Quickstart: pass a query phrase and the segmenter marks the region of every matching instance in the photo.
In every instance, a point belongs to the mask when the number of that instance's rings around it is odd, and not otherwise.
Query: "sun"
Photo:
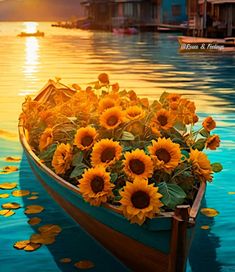
[[[38,23],[34,22],[24,22],[23,24],[25,27],[25,32],[28,33],[35,33],[37,30]]]

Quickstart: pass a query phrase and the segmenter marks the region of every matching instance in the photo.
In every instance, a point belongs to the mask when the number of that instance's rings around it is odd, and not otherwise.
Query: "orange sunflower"
[[[181,97],[181,95],[179,94],[173,93],[169,93],[166,98],[170,104],[172,103],[179,102],[179,101]]]
[[[160,109],[156,114],[155,116],[152,120],[152,122],[155,122],[157,127],[160,129],[167,130],[173,127],[173,126],[175,122],[175,117],[168,111],[164,109]]]
[[[108,85],[109,83],[109,77],[107,73],[101,73],[100,75],[99,73],[98,79],[100,82],[101,83],[105,85]]]
[[[119,143],[110,139],[102,139],[102,140],[98,142],[94,145],[93,150],[91,156],[91,163],[94,167],[95,166],[99,165],[106,166],[113,164],[116,161],[120,159],[122,152],[122,148]]]
[[[131,120],[139,120],[144,118],[145,116],[145,112],[141,107],[137,106],[130,106],[132,107],[128,107],[126,110],[126,117]]]
[[[46,128],[43,132],[41,136],[40,135],[39,144],[39,150],[42,151],[51,144],[52,144],[53,140],[53,129],[51,128]]]
[[[110,181],[110,177],[109,173],[107,173],[103,167],[94,167],[96,168],[91,168],[88,170],[86,170],[79,182],[81,183],[79,185],[80,191],[85,201],[89,202],[91,205],[96,206],[100,206],[102,202],[103,203],[107,202],[107,199],[112,196],[112,190],[114,186]]]
[[[179,163],[181,159],[181,155],[180,148],[179,144],[174,143],[168,138],[169,139],[163,138],[159,138],[158,141],[152,141],[152,146],[148,147],[150,154],[153,159],[154,160],[156,169],[161,169],[167,172],[171,172]]]
[[[104,111],[100,117],[100,122],[101,126],[109,130],[117,128],[124,120],[124,114],[121,109],[120,107],[113,107]]]
[[[153,163],[150,157],[143,152],[145,151],[138,149],[135,150],[131,152],[126,152],[124,156],[125,156],[125,159],[123,163],[124,165],[124,170],[125,172],[130,178],[135,179],[140,179],[138,178],[145,179],[150,178],[153,172]]]
[[[58,145],[56,150],[54,153],[52,161],[52,166],[54,167],[56,174],[63,174],[70,168],[72,160],[72,146],[71,148],[70,144],[67,144],[61,143],[63,144]]]
[[[74,140],[74,145],[76,145],[79,149],[84,150],[90,149],[93,145],[98,134],[97,133],[96,129],[92,127],[88,126],[89,127],[83,127],[77,130]]]
[[[205,130],[206,129],[208,131],[210,131],[214,129],[215,127],[216,129],[216,123],[213,119],[213,118],[209,116],[207,117],[206,117],[202,124]]]
[[[118,101],[117,101],[112,98],[107,96],[107,97],[102,98],[99,102],[98,108],[99,112],[101,112],[105,111],[105,110],[113,107],[118,106]]]
[[[198,176],[201,181],[211,181],[212,179],[212,175],[211,177],[212,172],[212,168],[209,160],[207,157],[207,155],[200,151],[196,150],[191,150],[190,153],[189,161],[191,161],[192,165],[193,172]]]
[[[205,143],[206,148],[209,148],[211,150],[216,150],[218,146],[219,148],[220,144],[220,139],[218,135],[214,135],[210,137],[206,140],[206,145]]]
[[[140,225],[144,223],[145,219],[148,218],[152,219],[155,215],[155,214],[160,212],[160,207],[164,205],[158,200],[163,196],[158,192],[158,188],[152,184],[148,185],[148,181],[144,179],[137,179],[132,183],[128,181],[122,192],[120,192],[121,197],[122,197],[120,201],[122,210],[125,217],[132,223],[136,223]]]

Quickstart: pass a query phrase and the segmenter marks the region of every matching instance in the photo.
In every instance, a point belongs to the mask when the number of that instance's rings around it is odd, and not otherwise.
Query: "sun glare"
[[[38,58],[39,42],[37,38],[33,37],[27,37],[25,42],[25,50],[26,54],[25,65],[25,70],[24,68],[25,75],[32,76],[37,70],[38,62]]]
[[[34,22],[24,22],[23,24],[25,27],[25,32],[28,33],[35,33],[37,30],[38,23]]]

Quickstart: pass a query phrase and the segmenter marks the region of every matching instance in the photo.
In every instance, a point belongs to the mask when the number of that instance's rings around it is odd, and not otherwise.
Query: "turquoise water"
[[[20,171],[7,175],[0,175],[0,182],[7,181],[18,181],[20,185],[30,190],[39,192],[39,200],[27,200],[32,204],[39,204],[45,207],[45,211],[39,215],[45,224],[50,223],[61,225],[63,230],[56,240],[55,244],[43,247],[32,253],[18,251],[12,247],[15,241],[28,238],[35,229],[27,224],[28,217],[23,213],[23,209],[17,210],[15,215],[8,218],[0,217],[0,240],[2,241],[0,251],[0,271],[12,272],[18,270],[24,272],[35,270],[40,272],[49,271],[74,271],[73,264],[77,261],[87,259],[95,263],[94,271],[126,271],[120,263],[80,229],[54,202],[39,185],[33,176],[24,157],[21,163],[11,163],[3,161],[6,156],[22,156],[22,152],[17,136],[17,120],[25,94],[35,94],[49,79],[59,75],[64,83],[77,83],[84,86],[89,82],[95,80],[99,72],[108,71],[112,82],[118,81],[121,87],[135,90],[139,95],[146,96],[152,99],[157,98],[163,90],[178,92],[195,101],[201,118],[206,115],[212,115],[218,124],[215,133],[220,135],[222,140],[221,147],[218,151],[208,153],[211,161],[219,161],[223,163],[224,169],[222,173],[216,175],[212,183],[208,185],[204,206],[214,208],[219,211],[219,215],[212,220],[200,215],[198,227],[192,246],[187,267],[188,271],[202,272],[235,271],[235,196],[227,193],[235,191],[234,173],[235,155],[235,124],[234,119],[235,97],[234,93],[235,79],[235,54],[179,54],[176,35],[153,33],[145,33],[134,36],[118,36],[108,33],[51,28],[49,23],[42,23],[37,27],[46,33],[45,38],[19,38],[15,36],[24,29],[21,23],[0,23],[0,60],[0,168],[9,165],[19,165]],[[15,201],[25,205],[21,199],[12,198],[0,199],[0,203]],[[72,264],[61,264],[58,260],[67,256],[72,259]],[[210,225],[210,230],[201,230],[200,225]]]

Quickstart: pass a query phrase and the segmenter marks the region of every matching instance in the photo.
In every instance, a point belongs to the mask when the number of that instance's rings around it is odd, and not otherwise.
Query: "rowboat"
[[[78,187],[73,185],[54,173],[53,171],[43,164],[33,151],[27,141],[27,132],[23,125],[23,118],[20,117],[18,126],[19,130],[19,137],[31,168],[34,174],[40,182],[59,205],[90,234],[122,261],[128,267],[133,271],[181,272],[185,271],[185,265],[188,253],[193,236],[196,219],[200,208],[201,202],[205,193],[206,185],[203,181],[200,186],[192,207],[188,205],[179,205],[174,212],[163,212],[155,218],[151,220],[147,220],[143,225],[131,224],[128,221],[122,214],[119,207],[106,203],[99,207],[95,207],[84,201]],[[35,99],[37,101],[45,101],[46,97],[53,89],[52,83],[47,85],[46,89],[42,90]]]
[[[45,33],[43,32],[38,31],[33,33],[22,32],[16,36],[20,37],[44,37]]]
[[[188,51],[188,52],[193,51],[215,51],[230,52],[234,52],[235,50],[235,39],[234,37],[230,37],[222,39],[212,38],[195,37],[185,36],[178,36],[178,41],[180,45],[180,50],[185,52]]]

